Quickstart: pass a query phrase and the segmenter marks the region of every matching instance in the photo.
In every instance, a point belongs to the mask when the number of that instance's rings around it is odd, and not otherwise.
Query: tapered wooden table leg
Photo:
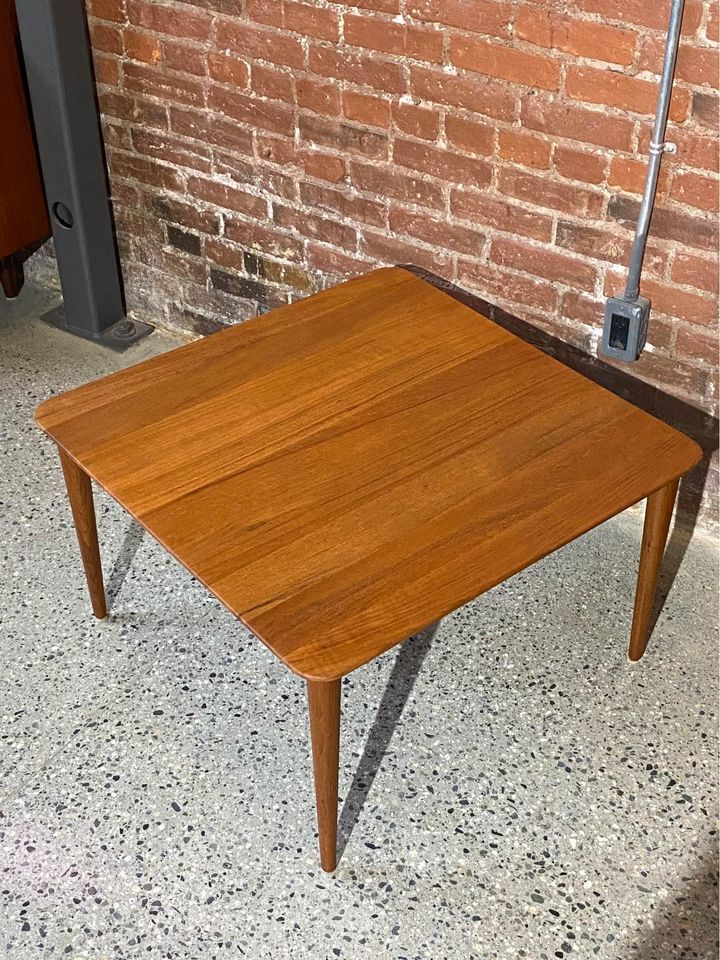
[[[325,682],[307,680],[307,687],[312,746],[321,867],[328,872],[335,870],[337,859],[337,826],[341,679]]]
[[[94,615],[101,619],[107,616],[106,603],[101,564],[91,483],[90,477],[62,449],[58,448],[81,554]]]
[[[650,622],[656,590],[658,575],[663,557],[679,481],[674,480],[651,495],[647,498],[643,537],[640,560],[629,651],[629,659],[636,662],[643,656],[649,637]]]

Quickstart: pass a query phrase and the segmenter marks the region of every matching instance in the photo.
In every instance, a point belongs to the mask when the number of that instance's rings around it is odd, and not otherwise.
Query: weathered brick
[[[170,245],[185,253],[197,256],[201,255],[201,241],[199,236],[180,229],[172,225],[167,225],[167,240]]]
[[[546,246],[532,246],[516,241],[504,238],[495,238],[491,243],[490,257],[493,262],[503,266],[525,271],[550,280],[588,290],[593,289],[596,278],[596,269],[582,259],[570,257]]]
[[[293,77],[283,69],[253,62],[251,76],[251,88],[253,93],[261,97],[281,101],[288,105],[293,102],[294,94]]]
[[[448,279],[453,279],[453,255],[443,249],[426,249],[414,242],[381,233],[375,233],[365,230],[360,238],[360,252],[366,257],[382,264],[412,264],[429,270]]]
[[[459,36],[451,37],[450,50],[451,61],[456,66],[489,76],[551,91],[558,90],[560,83],[560,70],[558,62],[550,58],[488,41]]]
[[[633,62],[636,44],[636,32],[589,20],[579,20],[549,11],[543,6],[525,6],[518,9],[515,32],[517,37],[539,46],[552,50],[561,50],[574,55],[628,66]]]
[[[553,229],[553,218],[531,210],[519,204],[514,204],[491,196],[484,192],[460,187],[452,189],[450,204],[451,212],[455,218],[475,222],[479,227],[484,226],[541,241],[551,241]]]
[[[345,249],[355,249],[357,245],[357,232],[355,228],[337,220],[315,214],[306,210],[295,208],[278,203],[273,203],[273,219],[276,224],[296,231],[302,235],[324,242],[333,244]]]
[[[111,175],[127,179],[137,180],[154,187],[175,192],[181,192],[184,188],[183,178],[176,169],[139,156],[115,150],[111,152],[109,158]]]
[[[309,69],[320,76],[329,77],[371,87],[389,93],[404,93],[406,87],[404,71],[401,65],[393,61],[373,57],[364,53],[352,53],[332,47],[318,47],[311,47],[309,55]]]
[[[125,0],[88,0],[88,14],[92,17],[118,23],[123,23],[126,18],[126,7]]]
[[[386,208],[384,203],[360,197],[349,192],[308,183],[302,183],[300,187],[300,197],[304,204],[332,213],[337,213],[349,220],[359,221],[381,227],[386,221]]]
[[[190,308],[183,304],[170,303],[168,307],[168,317],[171,323],[197,337],[206,337],[227,328],[227,324],[223,320]]]
[[[591,110],[561,101],[550,101],[540,97],[524,99],[522,106],[522,122],[525,127],[552,136],[619,150],[629,150],[632,146],[634,123],[630,118],[609,116],[606,111]]]
[[[243,261],[246,272],[278,284],[291,287],[295,290],[307,293],[313,288],[312,279],[304,270],[295,265],[285,263],[262,256],[250,251],[243,251]]]
[[[556,246],[563,248],[593,259],[618,263],[624,263],[628,262],[632,245],[632,241],[627,234],[622,235],[605,230],[573,222],[560,221],[557,227]]]
[[[151,64],[161,62],[164,58],[161,39],[157,36],[136,30],[124,30],[123,35],[124,52],[129,59]]]
[[[648,160],[620,156],[612,157],[608,179],[608,184],[628,192],[642,194],[647,180],[648,168]],[[662,164],[658,184],[658,197],[665,196],[669,180],[669,169],[667,164]]]
[[[310,240],[307,244],[307,259],[310,267],[328,274],[346,278],[361,275],[369,271],[374,266],[371,260],[362,258],[355,254],[351,256],[336,250],[331,246]]]
[[[134,150],[131,129],[116,121],[111,118],[104,118],[102,122],[102,131],[105,144],[107,149],[117,148],[123,150]]]
[[[554,284],[528,275],[524,272],[514,272],[503,269],[494,264],[483,264],[474,260],[460,260],[458,264],[458,281],[463,288],[467,287],[493,302],[504,304],[522,304],[532,309],[550,313],[556,310],[559,296],[557,288]]]
[[[191,177],[188,182],[188,189],[192,196],[205,202],[224,209],[236,211],[247,215],[261,218],[266,214],[267,206],[264,200],[246,191],[208,179],[196,177]]]
[[[518,117],[520,101],[517,92],[508,88],[506,84],[492,81],[478,83],[477,78],[460,75],[451,75],[442,71],[416,66],[410,66],[410,90],[414,97],[435,103],[464,109],[485,116],[500,120],[511,121]]]
[[[184,76],[175,72],[167,72],[158,66],[129,62],[124,65],[124,81],[126,89],[147,97],[153,97],[165,103],[169,101],[176,103],[200,106],[205,102],[205,88],[198,78],[190,76]]]
[[[605,301],[596,299],[595,295],[568,289],[563,295],[560,310],[560,314],[564,320],[590,327],[600,327],[603,323],[604,319]]]
[[[303,109],[324,115],[339,116],[340,112],[340,92],[336,83],[323,82],[308,76],[302,76],[296,80],[296,95],[298,106]]]
[[[715,1],[709,4],[709,14],[706,27],[706,34],[709,41],[716,43],[720,42],[720,9]]]
[[[94,64],[95,78],[98,85],[102,85],[106,87],[118,87],[120,80],[119,61],[116,57],[105,56],[98,53],[94,55]]]
[[[601,193],[579,188],[575,185],[568,184],[562,181],[507,168],[501,168],[498,177],[498,188],[501,193],[529,203],[536,207],[545,208],[579,216],[598,217],[603,209],[604,198]]]
[[[343,95],[343,112],[347,119],[386,129],[389,127],[390,115],[390,104],[388,100],[377,97],[346,90]]]
[[[720,72],[720,52],[716,46],[710,47],[693,46],[687,43],[680,43],[676,68],[676,79],[700,86],[714,86]],[[651,71],[657,74],[661,72],[665,49],[665,40],[661,37],[648,39],[643,46],[639,60],[639,69]]]
[[[334,42],[339,41],[339,17],[337,12],[331,9],[324,8],[308,3],[293,2],[293,0],[284,0],[283,5],[284,18],[283,25],[285,29],[296,32],[308,37],[313,37]]]
[[[635,366],[637,376],[650,383],[668,388],[677,396],[688,399],[692,398],[707,390],[707,373],[694,365],[681,362],[677,357],[670,357],[664,354],[645,351]]]
[[[349,124],[310,116],[300,116],[298,127],[302,141],[379,159],[386,159],[388,151],[388,141],[385,135],[355,127]]]
[[[336,155],[323,153],[316,151],[310,151],[303,157],[303,166],[308,176],[334,183],[340,182],[346,176],[346,164],[344,160]]]
[[[193,203],[188,203],[178,199],[164,196],[144,195],[144,200],[155,216],[170,223],[184,226],[190,229],[217,236],[219,232],[220,221],[217,212],[208,210]]]
[[[117,55],[122,55],[124,50],[123,43],[123,35],[120,29],[115,26],[100,22],[91,22],[90,27],[90,33],[93,50]]]
[[[667,9],[661,4],[649,3],[644,0],[576,0],[577,7],[587,12],[623,22],[636,24],[663,31],[667,29]],[[695,33],[701,21],[703,8],[701,0],[687,0],[683,22],[683,34],[688,35]]]
[[[206,41],[209,37],[212,23],[210,13],[193,11],[186,6],[178,7],[156,3],[144,2],[144,0],[127,0],[127,18],[129,23],[155,32],[202,41]]]
[[[113,184],[112,195],[113,208],[120,204],[136,210],[140,209],[146,196],[137,185],[132,185],[119,180]],[[146,205],[148,209],[150,205]]]
[[[678,327],[676,342],[676,352],[679,357],[693,361],[700,361],[708,366],[717,368],[719,361],[718,342],[718,331],[707,331],[696,326],[683,324]]]
[[[491,167],[486,160],[465,157],[451,151],[409,140],[395,139],[394,159],[397,164],[434,176],[439,179],[462,183],[478,187],[486,186],[491,180]]]
[[[550,165],[551,145],[547,140],[514,130],[501,130],[498,134],[498,156],[513,163],[547,169]]]
[[[658,96],[658,84],[629,76],[622,73],[582,66],[570,66],[567,71],[566,88],[568,95],[574,99],[649,115],[655,115]],[[673,90],[670,111],[671,119],[680,123],[688,116],[690,108],[690,97],[687,90],[676,86]]]
[[[718,226],[714,220],[708,220],[676,210],[670,210],[656,206],[652,217],[650,229],[652,235],[664,239],[703,249],[716,250],[718,245]],[[639,214],[639,204],[637,200],[616,194],[610,201],[607,216],[633,228]]]
[[[154,222],[149,218],[144,210],[131,208],[119,205],[115,211],[116,228],[122,231],[130,230],[134,233],[133,243],[129,245],[131,250],[137,250],[141,243],[148,244],[154,252],[160,249],[166,240],[162,225],[158,222]]]
[[[103,115],[142,124],[159,129],[166,129],[168,125],[168,114],[167,109],[164,105],[155,103],[149,100],[139,99],[126,91],[100,91],[98,100]]]
[[[717,179],[702,176],[692,171],[678,170],[673,178],[670,196],[678,202],[706,211],[718,211],[719,205],[719,190],[720,184]]]
[[[366,16],[357,16],[349,14],[344,19],[344,33],[345,41],[350,44],[411,59],[438,63],[442,62],[443,52],[443,34],[439,31],[424,29]]]
[[[241,154],[252,155],[253,149],[252,129],[241,127],[236,122],[211,114],[204,110],[199,110],[170,107],[169,112],[170,126],[173,131],[187,137]]]
[[[302,165],[303,155],[302,151],[297,148],[294,140],[257,131],[255,135],[255,154],[259,160],[282,166],[293,166],[297,167]]]
[[[204,77],[208,72],[207,55],[205,50],[178,40],[166,39],[161,42],[164,66],[171,70],[190,73],[199,77]]]
[[[644,295],[651,299],[654,310],[671,318],[686,320],[691,323],[706,326],[718,323],[717,298],[711,295],[704,295],[684,290],[675,285],[650,278],[644,278],[642,286]],[[615,295],[622,287],[621,279],[614,272],[607,272],[605,283],[605,292],[609,295]]]
[[[185,0],[183,1],[207,10],[236,17],[243,15],[246,11],[245,4],[245,0]]]
[[[674,126],[669,129],[668,139],[675,143],[677,147],[677,155],[683,165],[716,172],[720,170],[720,153],[716,137],[705,135],[705,131],[699,134],[685,126],[681,127]],[[645,156],[648,152],[651,134],[650,129],[640,128],[638,140],[638,151]]]
[[[393,233],[412,237],[422,242],[469,255],[480,256],[487,239],[487,233],[481,230],[449,223],[442,219],[433,217],[430,212],[413,210],[393,205],[390,210],[389,225]]]
[[[180,253],[169,247],[163,247],[154,243],[146,232],[142,242],[137,244],[136,253],[146,259],[148,263],[164,277],[173,277],[175,286],[180,282],[188,281],[195,284],[205,284],[207,276],[207,266],[203,259],[189,257]],[[142,245],[147,242],[147,246]]]
[[[363,191],[382,197],[388,196],[403,201],[440,210],[445,204],[442,185],[412,175],[409,172],[381,166],[361,164],[354,161],[350,165],[350,178],[355,187]]]
[[[400,13],[400,0],[354,0],[352,6],[358,8],[373,11],[394,14]],[[329,0],[335,5],[346,7],[347,4],[338,0]]]
[[[207,102],[210,109],[229,116],[253,129],[258,129],[290,136],[294,128],[293,109],[287,104],[265,100],[212,84],[207,95]]]
[[[494,145],[494,129],[486,124],[473,120],[469,120],[448,116],[445,122],[446,137],[453,146],[465,151],[488,156],[493,153]]]
[[[599,184],[603,182],[607,174],[608,161],[605,155],[599,155],[556,144],[553,151],[553,163],[556,171],[566,180],[577,180],[593,184]]]
[[[303,246],[301,241],[275,226],[253,223],[245,219],[238,221],[231,219],[226,223],[224,240],[210,238],[204,241],[205,254],[215,263],[239,271],[244,269],[245,256],[248,251],[256,251],[261,255],[268,255],[295,262],[301,259]]]
[[[280,28],[284,27],[284,12],[282,0],[244,0],[244,9],[249,19],[256,22]]]
[[[418,20],[430,22],[488,36],[507,37],[511,36],[511,27],[513,16],[513,8],[510,3],[491,0],[406,0],[407,13]]]
[[[689,285],[713,293],[718,293],[720,289],[720,275],[717,258],[707,259],[680,252],[676,256],[673,263],[671,276],[672,280],[682,285]]]
[[[221,20],[217,26],[217,43],[220,50],[234,53],[252,60],[262,60],[295,68],[303,67],[304,53],[301,41],[297,38],[289,36],[279,31],[259,28],[252,25],[234,20]]]
[[[440,122],[439,112],[434,110],[396,101],[391,103],[391,112],[393,124],[402,132],[415,137],[428,140],[434,140],[439,136]]]
[[[267,166],[260,166],[257,161],[241,160],[235,155],[216,150],[214,154],[214,168],[216,175],[234,184],[245,185],[251,190],[257,190],[259,182],[263,192],[289,200],[296,200],[298,191],[298,180],[296,176],[279,171],[273,167]]]
[[[238,58],[214,53],[208,54],[208,70],[211,77],[219,82],[231,84],[238,89],[247,89],[250,77],[250,68],[247,62]]]
[[[692,115],[698,122],[712,130],[717,131],[719,126],[720,114],[720,99],[717,95],[703,92],[696,92],[693,94],[692,111]]]
[[[213,268],[210,272],[210,277],[213,287],[240,298],[257,301],[264,301],[268,293],[267,286],[254,280],[232,274]]]
[[[137,153],[171,164],[176,167],[183,167],[207,173],[212,170],[212,158],[210,149],[204,145],[188,143],[164,133],[135,127],[132,132],[132,144]]]

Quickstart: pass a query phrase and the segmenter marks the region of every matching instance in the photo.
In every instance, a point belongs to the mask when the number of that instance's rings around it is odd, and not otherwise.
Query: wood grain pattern
[[[98,541],[94,505],[90,478],[67,453],[60,449],[60,458],[70,504],[94,614],[97,618],[102,619],[107,616],[106,602]]]
[[[294,671],[312,680],[335,680],[459,606],[683,474],[700,459],[701,449],[686,437],[552,359],[405,270],[395,268],[378,271],[43,403],[36,414],[40,425]]]
[[[649,637],[650,623],[659,572],[664,552],[677,493],[678,481],[675,479],[649,496],[647,500],[645,518],[629,651],[629,659],[634,662],[640,659],[645,651]]]
[[[307,689],[311,736],[321,867],[328,872],[333,872],[337,862],[337,823],[341,690],[341,680],[327,682],[307,681]]]

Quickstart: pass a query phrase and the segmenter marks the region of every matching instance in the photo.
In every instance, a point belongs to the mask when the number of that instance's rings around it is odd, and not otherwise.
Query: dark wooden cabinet
[[[0,281],[7,297],[17,296],[23,283],[23,264],[26,258],[50,236],[50,228],[35,146],[27,98],[22,73],[14,0],[0,0]]]

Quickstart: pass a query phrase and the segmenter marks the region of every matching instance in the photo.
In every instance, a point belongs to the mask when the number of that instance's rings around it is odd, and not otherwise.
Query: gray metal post
[[[64,305],[47,320],[69,331],[119,349],[130,344],[153,328],[126,319],[120,268],[113,227],[85,13],[83,0],[17,0],[17,15],[44,182],[62,288]]]

